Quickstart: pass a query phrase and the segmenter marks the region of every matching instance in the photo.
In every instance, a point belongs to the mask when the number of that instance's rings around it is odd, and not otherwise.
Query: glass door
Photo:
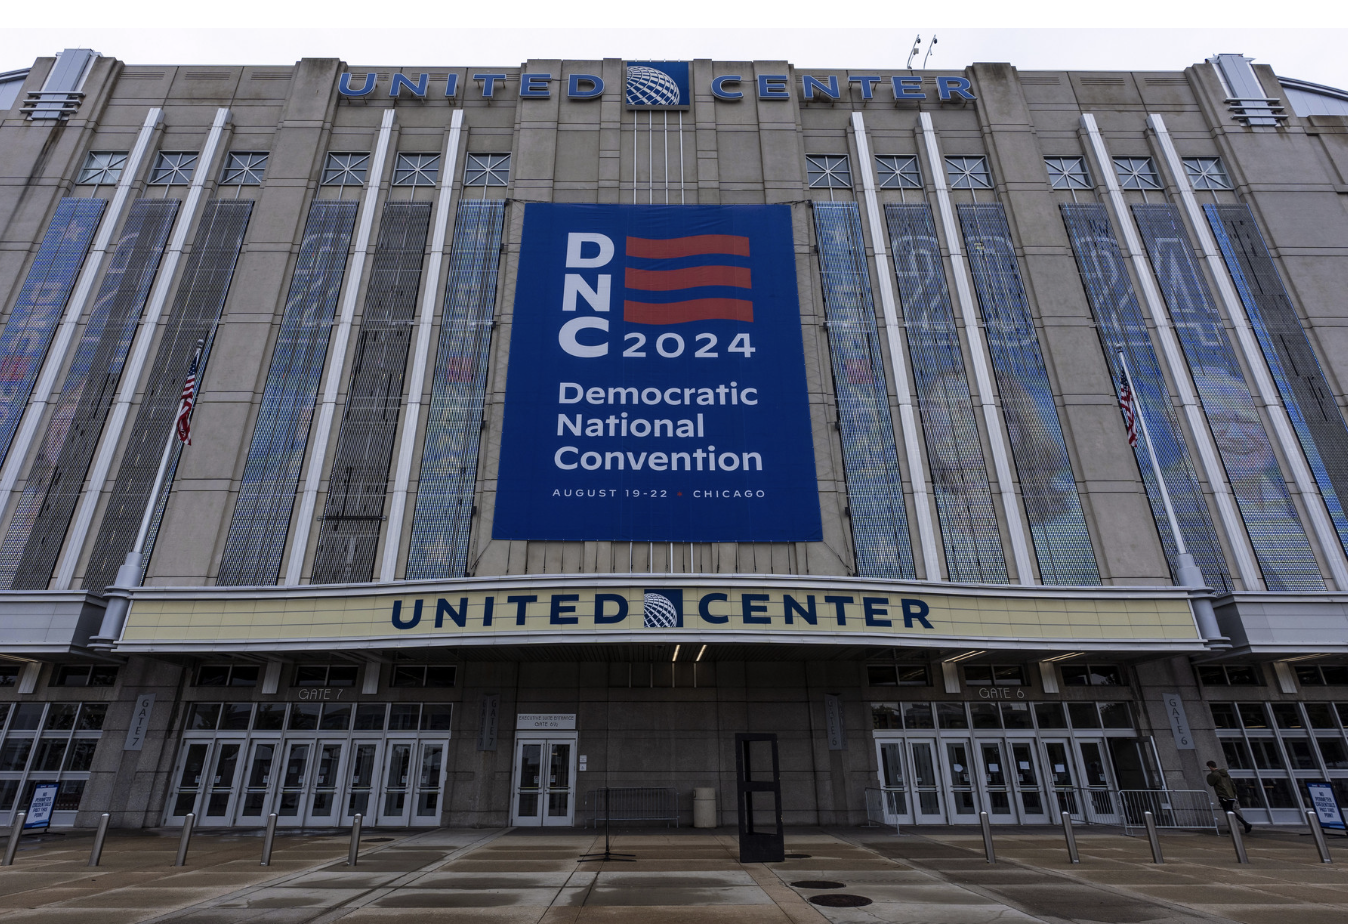
[[[523,826],[569,826],[574,823],[575,739],[519,739],[516,744],[511,812],[512,824]]]
[[[416,784],[416,797],[412,824],[433,826],[438,825],[441,815],[441,795],[444,784],[444,758],[446,747],[445,742],[421,742]]]
[[[237,779],[244,742],[240,740],[232,741],[220,740],[215,743],[215,752],[213,756],[213,769],[206,787],[207,794],[199,817],[199,824],[220,825],[230,825],[236,807]]]
[[[375,782],[379,765],[378,760],[379,742],[358,740],[351,744],[352,754],[349,763],[345,805],[343,811],[343,824],[353,824],[355,814],[359,814],[368,821],[375,806],[373,798]]]
[[[1073,762],[1067,741],[1046,741],[1044,745],[1047,758],[1047,777],[1050,782],[1054,796],[1052,810],[1058,815],[1064,811],[1069,812],[1074,821],[1085,821],[1082,801],[1078,798]]]
[[[906,783],[904,754],[905,742],[901,739],[886,740],[876,739],[881,786],[880,795],[882,812],[886,824],[910,823],[912,820]]]
[[[273,768],[281,743],[276,741],[254,741],[245,774],[243,799],[238,824],[264,824],[268,813],[268,797],[272,782]]]
[[[309,799],[305,823],[312,825],[335,825],[336,821],[343,746],[343,742],[318,742],[316,746],[314,775],[312,793]]]
[[[209,742],[191,742],[184,745],[179,758],[179,764],[174,777],[177,783],[177,790],[169,808],[169,818],[181,823],[187,814],[197,812],[197,802],[202,789],[202,781],[209,753]]]
[[[408,824],[412,763],[415,741],[389,741],[385,748],[385,772],[377,822],[381,825],[404,825]]]
[[[1024,817],[1024,821],[1032,823],[1046,821],[1046,812],[1033,741],[1008,741],[1012,756],[1012,774],[1019,797],[1020,808]]]
[[[1084,797],[1088,799],[1092,822],[1111,824],[1121,823],[1122,819],[1115,804],[1113,793],[1114,786],[1106,749],[1102,740],[1079,740],[1078,744],[1082,762],[1082,774],[1086,789]]]
[[[913,797],[913,809],[917,823],[941,824],[946,820],[941,803],[941,788],[935,739],[919,740],[909,740]]]
[[[980,756],[982,768],[981,780],[990,821],[1004,823],[1014,823],[1016,818],[1012,805],[1010,788],[1008,781],[1010,775],[1004,760],[1002,742],[983,739],[976,741]]]
[[[945,745],[952,811],[949,821],[953,823],[977,823],[977,801],[973,786],[973,770],[971,765],[968,740],[954,741],[946,740]]]
[[[278,816],[278,825],[297,825],[302,823],[311,760],[315,747],[314,740],[290,741],[284,743],[285,753],[279,796],[274,809]]]

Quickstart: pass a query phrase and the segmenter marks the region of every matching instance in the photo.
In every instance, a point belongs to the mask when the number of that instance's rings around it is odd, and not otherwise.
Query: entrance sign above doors
[[[574,730],[576,726],[576,714],[517,714],[516,730]]]
[[[943,586],[873,582],[851,579],[763,578],[733,582],[715,576],[663,575],[669,581],[658,587],[621,577],[476,580],[408,586],[397,594],[362,588],[285,587],[231,591],[223,589],[138,588],[118,651],[266,650],[358,646],[378,639],[382,644],[415,646],[450,637],[457,644],[500,644],[503,639],[568,641],[645,639],[658,632],[665,639],[775,640],[851,644],[902,639],[904,644],[1044,647],[1068,641],[1077,650],[1088,646],[1186,651],[1201,645],[1187,597],[1179,588],[1026,589]]]

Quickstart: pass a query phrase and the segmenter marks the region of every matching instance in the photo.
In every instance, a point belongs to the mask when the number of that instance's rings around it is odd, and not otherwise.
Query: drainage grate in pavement
[[[788,853],[784,855],[785,859],[792,860],[810,859],[812,855],[799,853]]]
[[[809,901],[814,904],[826,907],[859,907],[871,904],[872,900],[862,896],[844,893],[834,893],[809,897]]]
[[[790,885],[796,888],[808,890],[814,890],[837,889],[845,887],[845,883],[827,880],[804,880],[790,883]]]

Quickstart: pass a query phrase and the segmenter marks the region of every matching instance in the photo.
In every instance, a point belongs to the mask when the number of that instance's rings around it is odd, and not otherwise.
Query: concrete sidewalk
[[[186,868],[171,867],[178,842],[172,834],[109,837],[100,869],[85,867],[92,838],[74,835],[25,843],[13,868],[0,869],[0,921],[40,924],[84,924],[93,910],[98,924],[334,924],[497,922],[504,924],[732,924],[803,924],[807,922],[902,922],[906,924],[1015,924],[1032,921],[1126,923],[1242,921],[1251,924],[1338,924],[1348,919],[1348,839],[1333,840],[1336,864],[1320,864],[1310,839],[1289,831],[1259,830],[1246,841],[1251,864],[1239,867],[1226,837],[1180,833],[1162,835],[1167,864],[1153,866],[1145,838],[1077,829],[1082,864],[1069,865],[1060,833],[1043,829],[995,829],[998,864],[986,864],[978,829],[928,828],[898,836],[879,828],[799,830],[788,834],[786,863],[740,864],[734,831],[662,830],[616,835],[613,849],[636,855],[633,863],[582,861],[580,855],[603,847],[603,838],[581,829],[437,830],[420,833],[370,831],[356,869],[346,866],[346,836],[278,836],[271,868],[259,867],[261,838],[247,835],[197,835]],[[857,896],[867,904],[832,908],[833,896]]]

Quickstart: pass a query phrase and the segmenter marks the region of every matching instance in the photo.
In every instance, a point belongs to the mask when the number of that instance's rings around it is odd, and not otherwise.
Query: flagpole
[[[110,588],[135,588],[141,586],[143,570],[143,549],[174,447],[178,439],[177,426],[178,414],[174,414],[153,486],[147,499],[137,536]],[[130,598],[124,594],[107,594],[108,602],[99,634],[89,640],[93,648],[110,648],[120,635],[122,625],[129,610]],[[195,380],[193,384],[193,399],[199,389],[201,377],[198,367],[205,340],[198,340],[191,367]],[[180,397],[177,410],[182,411],[182,398]],[[195,408],[195,399],[189,413]]]
[[[1151,466],[1161,494],[1162,501],[1177,549],[1175,572],[1176,583],[1180,586],[1192,589],[1190,599],[1197,628],[1202,636],[1217,647],[1229,647],[1229,640],[1221,632],[1211,600],[1211,592],[1201,571],[1192,555],[1188,551],[1173,506],[1168,488],[1151,439],[1140,395],[1135,386],[1124,352],[1120,347],[1116,353],[1132,399],[1132,410],[1146,444]]]

